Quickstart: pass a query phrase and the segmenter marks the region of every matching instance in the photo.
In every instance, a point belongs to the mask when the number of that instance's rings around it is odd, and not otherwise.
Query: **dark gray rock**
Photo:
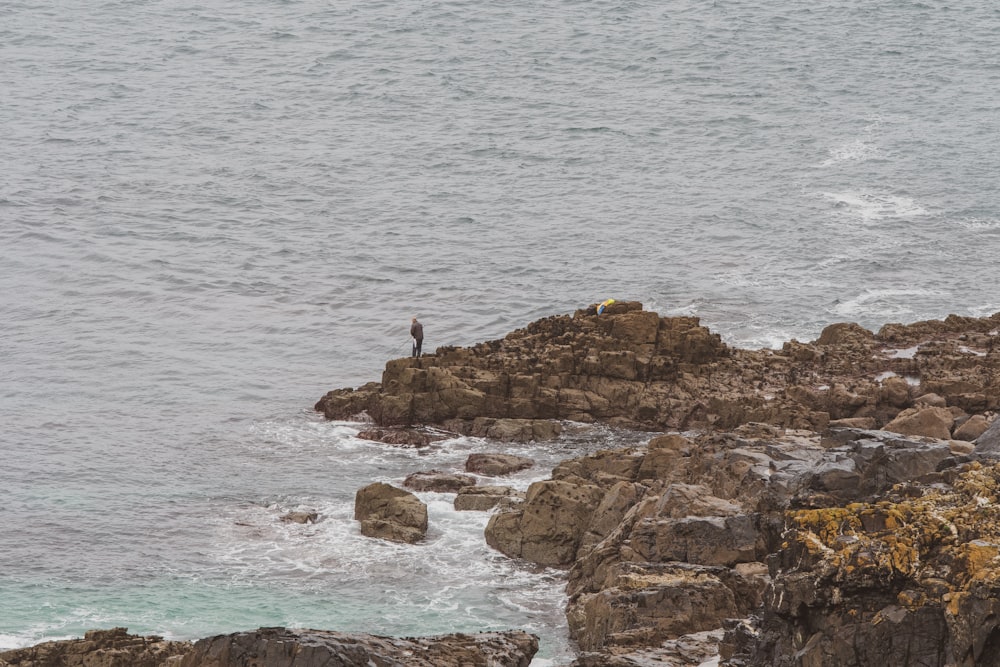
[[[356,633],[276,628],[262,628],[256,631],[215,636],[199,640],[178,667],[372,667],[528,667],[538,647],[538,638],[522,631],[495,632],[472,634],[454,634],[417,638],[395,638]]]

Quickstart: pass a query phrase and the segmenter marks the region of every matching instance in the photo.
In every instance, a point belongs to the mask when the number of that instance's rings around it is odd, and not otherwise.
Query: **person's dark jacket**
[[[421,322],[416,321],[411,324],[410,333],[411,337],[418,341],[422,341],[423,337],[423,328]]]

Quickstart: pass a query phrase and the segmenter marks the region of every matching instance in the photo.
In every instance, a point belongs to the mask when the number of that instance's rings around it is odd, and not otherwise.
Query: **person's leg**
[[[423,339],[419,339],[416,343],[416,355],[419,359],[420,355],[421,357],[422,340]]]
[[[418,344],[416,340],[414,340],[412,346],[411,357],[416,357],[418,353]]]

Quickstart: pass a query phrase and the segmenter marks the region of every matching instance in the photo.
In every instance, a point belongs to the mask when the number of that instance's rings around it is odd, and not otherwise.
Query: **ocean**
[[[352,514],[356,489],[425,469],[459,470],[470,452],[501,450],[534,457],[538,464],[510,480],[522,490],[564,458],[645,441],[646,435],[575,425],[555,444],[508,445],[458,437],[424,452],[358,440],[359,424],[326,422],[310,408],[327,390],[378,380],[386,360],[409,354],[409,318],[425,323],[425,350],[495,339],[540,317],[565,313],[608,298],[637,300],[663,315],[694,315],[733,346],[758,348],[817,338],[824,325],[849,320],[875,330],[884,323],[1000,312],[995,256],[1000,244],[1000,9],[973,0],[789,1],[511,0],[499,3],[429,0],[78,1],[0,0],[0,456],[0,648],[19,647],[112,626],[179,639],[278,625],[402,635],[523,628],[542,636],[538,666],[565,665],[574,658],[563,615],[563,572],[511,561],[484,545],[485,513],[454,512],[449,494],[425,493],[432,527],[424,544],[394,545],[361,537]],[[283,524],[279,516],[296,508],[317,510],[322,520],[313,525]]]

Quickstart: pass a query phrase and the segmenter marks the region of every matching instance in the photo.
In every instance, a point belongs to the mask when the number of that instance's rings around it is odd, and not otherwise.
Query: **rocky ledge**
[[[951,316],[942,321],[884,325],[876,334],[852,323],[830,325],[814,343],[787,342],[781,350],[745,350],[729,347],[692,317],[661,317],[635,302],[618,302],[598,316],[582,312],[539,320],[496,340],[467,348],[441,347],[432,355],[388,361],[380,382],[330,391],[314,407],[329,419],[370,419],[380,427],[434,425],[455,432],[507,439],[545,439],[559,436],[549,420],[596,421],[643,430],[729,429],[750,421],[820,431],[831,425],[879,428],[902,416],[898,431],[918,431],[932,423],[938,437],[951,435],[971,418],[1000,407],[1000,314],[980,319]],[[971,441],[986,427],[980,417],[958,435]]]
[[[546,480],[531,484],[523,500],[506,503],[490,518],[485,537],[491,546],[512,557],[567,570],[569,633],[581,649],[576,667],[721,664],[731,667],[795,666],[1000,665],[1000,463],[1000,420],[993,419],[1000,400],[1000,316],[886,325],[875,334],[853,323],[830,325],[814,343],[787,342],[781,350],[733,350],[692,318],[662,318],[634,303],[617,304],[599,317],[585,312],[544,319],[492,342],[466,349],[442,348],[427,358],[390,361],[380,383],[329,392],[315,407],[331,419],[370,419],[382,427],[430,425],[467,434],[470,424],[516,422],[517,433],[536,433],[524,425],[542,420],[598,421],[660,433],[642,447],[602,451],[561,463]]]
[[[270,628],[206,638],[193,643],[165,641],[161,638],[129,635],[125,628],[88,632],[84,639],[49,642],[30,648],[0,652],[0,667],[367,667],[377,665],[383,667],[527,667],[538,648],[538,637],[519,631],[445,635],[417,638],[395,638],[356,633]]]

